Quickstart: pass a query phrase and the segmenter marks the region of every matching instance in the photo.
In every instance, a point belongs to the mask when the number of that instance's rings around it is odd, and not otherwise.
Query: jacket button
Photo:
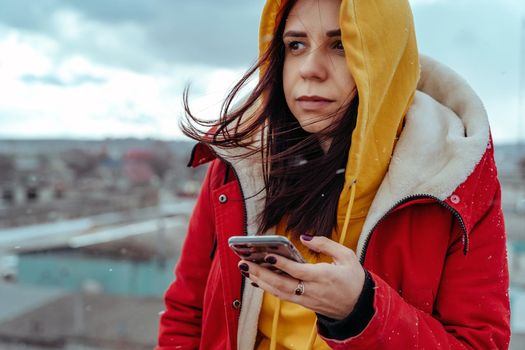
[[[241,305],[241,304],[240,300],[236,299],[232,302],[232,307],[237,310],[240,309]]]
[[[228,200],[227,196],[225,194],[221,194],[219,197],[219,202],[222,204],[226,203]]]
[[[456,195],[452,195],[450,198],[451,202],[455,204],[458,204],[460,201],[460,197]]]

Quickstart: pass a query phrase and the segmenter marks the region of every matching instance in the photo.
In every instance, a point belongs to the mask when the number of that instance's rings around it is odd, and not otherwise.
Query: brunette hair
[[[295,237],[305,234],[330,237],[333,229],[337,227],[337,215],[338,199],[344,184],[344,173],[351,142],[351,135],[356,123],[358,102],[357,95],[349,104],[342,118],[318,134],[312,134],[303,130],[286,103],[283,88],[283,72],[285,48],[282,38],[287,17],[297,0],[288,0],[279,13],[275,34],[266,51],[237,83],[229,93],[222,106],[219,121],[208,121],[198,118],[191,113],[188,100],[188,88],[184,90],[183,100],[186,116],[181,122],[181,128],[184,134],[200,142],[225,148],[234,148],[241,147],[246,150],[242,156],[247,157],[259,153],[263,168],[264,186],[262,190],[266,192],[265,206],[259,217],[259,233],[263,233],[283,220],[287,222],[287,230]],[[247,82],[257,71],[261,72],[258,83],[240,106],[232,108],[233,102]],[[321,149],[321,142],[326,139],[331,139],[330,147],[326,153]],[[254,143],[257,133],[262,133],[262,142]],[[200,131],[197,126],[204,127],[213,131]]]

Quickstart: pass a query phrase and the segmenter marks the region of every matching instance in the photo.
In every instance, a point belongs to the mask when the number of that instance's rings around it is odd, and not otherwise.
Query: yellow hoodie
[[[347,64],[357,86],[360,101],[356,126],[353,133],[349,132],[352,142],[346,167],[345,183],[339,199],[337,218],[337,229],[331,238],[354,250],[371,203],[386,172],[398,137],[402,129],[404,117],[414,97],[420,72],[419,58],[411,9],[407,0],[341,0],[340,25]],[[315,316],[313,312],[298,305],[278,301],[265,292],[259,319],[259,340],[257,349],[328,349],[327,345],[316,335]],[[273,37],[279,12],[286,0],[267,0],[261,19],[259,48],[262,55]],[[281,224],[276,230],[278,234],[286,235]],[[317,262],[310,254],[309,262]]]

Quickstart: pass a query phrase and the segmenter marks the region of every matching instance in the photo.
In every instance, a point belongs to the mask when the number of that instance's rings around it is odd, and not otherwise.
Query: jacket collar
[[[465,186],[459,187],[477,170],[481,172],[482,168],[476,169],[490,144],[488,117],[482,103],[470,86],[462,78],[449,68],[427,57],[422,56],[422,74],[414,101],[407,114],[405,126],[396,146],[388,171],[371,206],[360,237],[357,252],[362,253],[363,245],[374,226],[395,204],[410,196],[419,195],[431,196],[448,204],[461,215],[468,233],[472,224],[466,212],[468,207],[461,203],[463,196],[466,201]]]

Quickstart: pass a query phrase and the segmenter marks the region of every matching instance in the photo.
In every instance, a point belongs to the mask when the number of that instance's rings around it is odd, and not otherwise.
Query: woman
[[[260,37],[260,59],[231,92],[224,105],[222,116],[209,132],[202,134],[193,125],[204,123],[187,111],[190,122],[185,125],[186,134],[198,140],[190,164],[196,166],[212,161],[190,222],[188,233],[174,281],[165,294],[166,310],[161,316],[158,349],[396,349],[507,348],[509,340],[508,276],[500,195],[487,118],[481,102],[469,86],[451,70],[428,58],[419,57],[408,0],[268,0],[262,15]],[[288,274],[277,274],[262,266],[238,258],[226,245],[230,235],[277,234],[289,236],[309,263],[299,264],[276,255],[268,255],[265,260]],[[249,96],[235,110],[229,107],[249,77],[259,70],[260,80]]]

